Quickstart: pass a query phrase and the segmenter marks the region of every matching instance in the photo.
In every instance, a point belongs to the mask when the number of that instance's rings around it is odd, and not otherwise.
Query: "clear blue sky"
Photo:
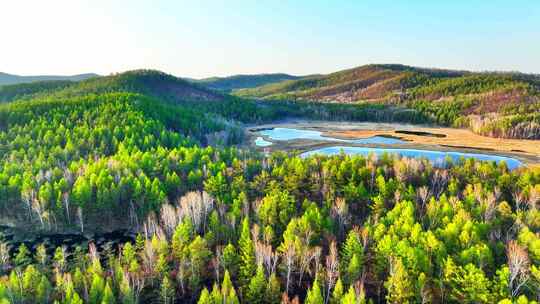
[[[3,2],[0,12],[0,30],[2,42],[0,49],[0,71],[21,74],[71,74],[89,72],[105,74],[138,68],[156,68],[179,76],[200,77],[245,73],[284,72],[295,74],[325,73],[369,63],[400,63],[417,66],[475,70],[511,70],[540,74],[540,0],[468,0],[439,1],[435,0],[371,1],[365,0],[321,1],[317,0],[301,1],[209,1],[199,0],[177,1],[144,1],[72,0],[40,1],[17,0]]]

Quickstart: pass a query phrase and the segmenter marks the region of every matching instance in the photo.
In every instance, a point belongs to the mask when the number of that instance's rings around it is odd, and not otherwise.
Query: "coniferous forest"
[[[90,241],[71,245],[12,240],[0,234],[0,303],[50,303],[73,304],[195,303],[204,304],[262,303],[352,304],[357,303],[531,303],[540,302],[540,167],[525,167],[510,171],[505,163],[484,162],[467,159],[437,167],[424,159],[346,155],[301,157],[295,151],[266,154],[243,148],[244,125],[265,122],[289,116],[331,120],[427,122],[443,105],[418,100],[412,110],[385,104],[333,104],[254,100],[234,97],[154,71],[140,71],[74,82],[51,82],[4,87],[0,92],[0,222],[3,226],[42,235],[83,235]],[[121,230],[130,232],[128,239],[112,243],[100,241],[98,235]],[[452,115],[451,109],[442,109],[439,114]],[[443,81],[431,84],[435,91]],[[425,96],[434,92],[417,91]]]

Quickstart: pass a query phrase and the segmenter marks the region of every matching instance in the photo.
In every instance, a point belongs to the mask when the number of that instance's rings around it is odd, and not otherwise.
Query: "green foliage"
[[[319,283],[317,279],[316,278],[310,290],[308,290],[306,298],[304,303],[309,304],[323,304],[324,300],[321,293],[321,289],[319,285]]]
[[[241,231],[239,242],[240,258],[240,276],[243,286],[247,286],[247,284],[253,277],[257,271],[255,263],[255,255],[253,243],[251,239],[251,236],[249,220],[248,218],[244,218],[242,222]]]
[[[245,302],[248,303],[260,304],[265,303],[265,299],[267,283],[262,266],[257,267],[255,276],[252,277],[250,281],[247,289],[245,295]]]
[[[141,86],[136,74],[71,86],[54,96],[0,105],[0,210],[2,217],[20,229],[34,228],[33,234],[79,231],[88,235],[114,229],[125,229],[139,233],[131,242],[110,246],[98,239],[95,245],[64,246],[38,245],[0,237],[0,303],[177,303],[276,303],[296,297],[310,303],[420,302],[491,303],[500,301],[525,303],[534,301],[540,289],[540,219],[537,196],[540,191],[540,169],[526,168],[510,171],[504,165],[468,160],[437,169],[424,160],[413,163],[420,169],[411,170],[411,161],[387,156],[376,159],[343,155],[302,158],[293,153],[276,153],[265,156],[226,146],[236,141],[235,124],[217,116],[258,121],[286,112],[351,119],[395,119],[389,105],[315,105],[298,102],[277,102],[260,112],[259,103],[247,103],[239,98],[216,103],[181,101],[178,96],[154,95],[160,75],[148,74],[150,82]],[[449,123],[471,104],[464,101],[438,108],[427,103],[418,103],[418,111]],[[516,265],[509,265],[508,241],[521,253],[524,265],[519,278],[526,282],[511,296],[509,277]],[[427,85],[427,78],[400,66],[384,67],[407,73],[399,82],[406,86]],[[334,80],[347,80],[348,74],[335,75]],[[433,77],[456,77],[442,72]],[[108,81],[116,83],[105,93]],[[377,76],[391,76],[388,70]],[[169,83],[184,84],[169,78]]]

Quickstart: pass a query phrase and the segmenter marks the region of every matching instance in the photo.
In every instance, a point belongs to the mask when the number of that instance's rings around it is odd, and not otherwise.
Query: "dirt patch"
[[[463,129],[443,128],[416,127],[413,131],[403,132],[399,132],[395,130],[339,130],[326,132],[324,135],[342,138],[360,138],[381,135],[399,136],[402,140],[406,140],[416,144],[426,144],[460,148],[464,148],[480,150],[495,151],[531,154],[535,156],[540,156],[540,140],[510,139],[495,138],[478,135],[468,130]],[[433,134],[439,134],[444,136],[432,136],[418,135],[418,132]]]
[[[402,134],[408,134],[422,136],[426,136],[435,137],[444,138],[447,136],[444,134],[433,133],[421,131],[414,131],[400,130],[396,130],[395,133]]]

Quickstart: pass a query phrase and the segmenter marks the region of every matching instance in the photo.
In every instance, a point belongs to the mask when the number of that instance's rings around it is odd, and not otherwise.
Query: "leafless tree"
[[[135,303],[139,302],[140,295],[145,286],[145,282],[144,277],[138,273],[130,273],[124,270],[123,275],[123,279],[127,281],[130,287],[133,292],[133,295],[135,299]]]
[[[325,297],[325,304],[327,304],[330,297],[330,291],[334,286],[339,275],[339,267],[338,254],[336,244],[333,240],[330,245],[329,255],[326,258],[326,277],[327,289]]]
[[[255,241],[255,253],[256,261],[258,265],[263,265],[267,273],[268,277],[275,272],[275,270],[278,260],[279,256],[278,252],[273,250],[272,246],[259,241]]]
[[[414,176],[418,176],[420,172],[424,171],[425,169],[424,163],[420,160],[412,158],[401,158],[400,160],[396,160],[393,167],[395,176],[401,182],[409,182]]]
[[[428,188],[427,186],[424,186],[417,188],[416,195],[418,200],[421,205],[422,210],[425,210],[425,207],[430,197],[430,193]]]
[[[81,207],[78,207],[77,210],[77,215],[79,220],[79,224],[81,229],[81,233],[84,232],[84,224],[83,211]]]
[[[496,211],[496,205],[497,199],[496,194],[492,193],[494,192],[489,192],[486,196],[482,203],[484,210],[484,222],[488,222],[494,219]]]
[[[318,269],[318,264],[321,252],[321,248],[317,247],[309,248],[306,245],[306,249],[302,253],[298,255],[300,276],[299,279],[301,285],[305,271],[309,273],[313,272],[316,273]],[[315,268],[310,272],[312,263],[315,263]]]
[[[531,209],[536,209],[537,207],[537,203],[540,202],[540,188],[538,187],[532,187],[529,192],[528,201],[530,210]]]
[[[150,239],[146,239],[145,242],[144,249],[142,255],[142,261],[144,272],[148,275],[153,276],[155,265],[157,258],[157,254],[153,245]]]
[[[157,220],[156,217],[155,213],[152,212],[148,214],[148,215],[145,222],[144,221],[143,229],[145,237],[145,238],[149,239],[150,238],[157,233],[157,231],[161,229]]]
[[[350,216],[349,212],[348,205],[343,198],[337,198],[334,205],[332,207],[331,214],[338,226],[338,236],[340,239],[343,237],[346,226],[350,221]]]
[[[517,190],[513,193],[513,198],[515,203],[516,209],[519,211],[524,211],[525,209],[526,201],[527,201],[524,195],[521,191]]]
[[[191,221],[196,229],[201,232],[204,232],[206,228],[206,222],[208,214],[213,210],[213,205],[214,199],[210,195],[203,191],[204,192],[189,192],[179,199],[178,203],[179,207],[177,211],[179,215],[179,218],[183,218],[188,217]]]
[[[10,256],[9,251],[10,253],[10,248],[8,244],[4,242],[0,242],[0,269],[6,270],[10,265]]]
[[[447,185],[450,178],[450,177],[447,170],[436,170],[431,177],[431,187],[430,192],[438,199],[442,193],[443,193],[446,188]]]
[[[64,207],[65,207],[68,224],[71,224],[70,209],[70,196],[69,192],[64,192],[62,195],[62,202],[64,203]]]
[[[183,259],[179,261],[178,265],[177,278],[178,283],[179,281],[180,289],[182,294],[185,294],[185,286],[186,274],[186,270],[188,266],[184,260]]]
[[[29,189],[27,190],[23,190],[21,194],[21,197],[23,201],[24,202],[30,219],[32,218],[32,205],[33,203],[36,199],[36,191],[33,189]]]
[[[508,265],[510,273],[508,287],[509,285],[509,290],[512,297],[517,296],[521,287],[526,284],[530,277],[529,270],[529,258],[527,253],[525,249],[519,245],[516,241],[512,240],[507,243],[507,253]]]
[[[217,245],[215,252],[215,254],[211,261],[213,269],[214,269],[216,277],[216,282],[219,282],[221,279],[220,275],[222,262],[223,258],[222,251],[222,247],[218,246]]]
[[[44,228],[43,210],[42,205],[42,200],[35,198],[32,202],[32,209],[36,214],[37,215],[40,222],[42,228]]]
[[[175,208],[169,204],[163,204],[161,208],[160,214],[161,222],[162,227],[167,237],[170,238],[172,235],[176,227],[179,223],[179,218],[177,217],[177,213]]]
[[[286,291],[285,291],[288,296],[289,293],[289,288],[291,280],[291,276],[293,272],[295,267],[296,251],[294,245],[290,242],[285,249],[283,253],[283,262],[286,269]]]

